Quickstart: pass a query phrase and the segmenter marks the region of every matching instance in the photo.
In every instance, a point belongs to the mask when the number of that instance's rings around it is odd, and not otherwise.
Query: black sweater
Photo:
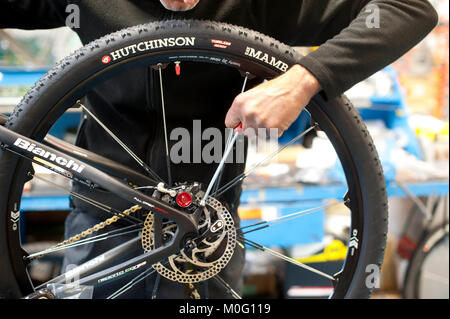
[[[243,26],[262,32],[290,45],[301,46],[320,46],[320,48],[307,56],[299,63],[314,73],[329,98],[335,97],[351,87],[397,59],[427,35],[437,23],[437,14],[427,0],[227,0],[201,0],[196,8],[187,12],[174,13],[164,9],[158,0],[0,0],[0,28],[42,29],[64,26],[66,17],[65,8],[68,3],[75,3],[80,6],[81,16],[81,29],[75,29],[84,44],[102,36],[122,28],[151,21],[173,18],[209,19]],[[366,22],[373,10],[366,10],[365,6],[370,3],[379,7],[380,28],[368,28]]]
[[[394,61],[421,40],[437,24],[437,15],[432,6],[425,0],[211,0],[201,0],[193,11],[176,13],[164,9],[159,0],[0,0],[0,27],[12,27],[29,29],[59,27],[65,24],[66,17],[65,8],[68,3],[77,3],[80,8],[80,28],[75,30],[85,44],[106,34],[130,26],[163,19],[206,19],[226,22],[256,30],[291,45],[302,46],[321,46],[317,50],[303,58],[300,63],[315,75],[330,99],[337,96],[355,84]],[[142,68],[123,71],[118,77],[98,85],[86,95],[86,103],[102,120],[105,125],[116,130],[122,141],[164,178],[166,174],[161,109],[158,99],[159,84],[157,74]],[[193,137],[193,119],[199,119],[203,129],[209,127],[225,128],[224,121],[227,110],[241,89],[242,78],[237,71],[213,65],[183,63],[183,77],[178,77],[172,72],[164,72],[164,87],[168,133],[179,126],[188,129]],[[94,120],[89,117],[81,125],[76,144],[137,170],[141,169]],[[181,164],[172,165],[173,181],[194,180],[207,183],[214,172],[215,165]],[[369,13],[364,8],[368,3],[378,5],[380,17],[380,28],[367,28],[366,23]],[[226,168],[223,177],[224,182],[234,177],[244,169],[241,165]],[[229,204],[238,198],[239,189],[233,194],[227,193]]]

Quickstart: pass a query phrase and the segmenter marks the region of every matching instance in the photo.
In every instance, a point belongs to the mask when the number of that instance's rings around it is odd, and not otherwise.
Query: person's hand
[[[173,11],[187,11],[192,9],[198,4],[199,0],[160,0],[161,4],[167,9]]]
[[[297,118],[305,106],[310,102],[311,98],[321,90],[320,84],[314,76],[306,69],[299,65],[294,65],[284,74],[276,78],[261,84],[252,89],[238,95],[235,99],[226,116],[225,123],[226,127],[234,128],[242,122],[242,131],[252,127],[257,134],[257,128],[277,128],[280,136]]]

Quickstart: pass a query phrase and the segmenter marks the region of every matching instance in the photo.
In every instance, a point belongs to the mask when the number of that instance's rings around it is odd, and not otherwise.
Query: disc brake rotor
[[[210,230],[213,225],[222,225],[222,227],[211,235],[204,238],[191,249],[182,249],[179,254],[175,254],[169,257],[166,265],[159,263],[154,264],[153,267],[160,275],[170,280],[182,283],[194,283],[208,280],[217,274],[227,265],[233,254],[236,244],[236,231],[233,219],[231,215],[225,207],[217,200],[208,196],[198,227],[199,236]],[[150,212],[146,218],[141,236],[142,246],[145,252],[150,251],[154,249],[154,215]],[[169,222],[164,224],[162,228],[163,242],[171,239],[174,235],[177,229],[177,224]]]

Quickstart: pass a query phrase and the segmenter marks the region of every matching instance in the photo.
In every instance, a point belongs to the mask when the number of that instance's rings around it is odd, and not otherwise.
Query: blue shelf
[[[309,201],[317,201],[335,199],[341,201],[347,190],[346,186],[337,184],[338,185],[320,185],[300,186],[296,188],[273,188],[249,190],[244,190],[241,199],[241,204],[266,203],[283,203]],[[416,196],[445,195],[449,193],[449,181],[429,181],[423,182],[405,183],[406,187]],[[394,182],[387,184],[387,192],[389,197],[408,197],[403,189]]]
[[[0,72],[2,75],[0,78],[0,86],[31,86],[43,76],[48,70],[48,68],[40,68],[36,69],[36,68],[31,69],[15,67],[0,67]]]
[[[318,210],[311,214],[306,214],[298,219],[293,219],[285,223],[275,224],[263,231],[257,231],[246,234],[245,237],[262,245],[269,246],[289,247],[300,244],[308,244],[320,242],[325,235],[324,223],[325,217],[325,210]],[[298,201],[300,202],[271,204],[271,208],[276,208],[277,212],[277,217],[280,217],[295,213],[304,211],[313,207],[319,207],[323,205],[323,202],[313,201]],[[241,228],[261,221],[256,219],[247,219],[241,221]]]
[[[54,196],[48,196],[28,197],[24,196],[21,203],[21,211],[61,211],[70,210],[69,197],[64,195],[58,195]]]

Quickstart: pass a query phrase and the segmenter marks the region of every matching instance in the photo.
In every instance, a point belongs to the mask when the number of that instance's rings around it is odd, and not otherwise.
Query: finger
[[[227,113],[225,120],[225,126],[228,128],[234,128],[240,124],[241,123],[240,114],[238,111],[238,108],[233,104]]]
[[[225,121],[225,126],[228,128],[233,128],[233,129],[241,123],[240,117],[239,116],[236,111],[231,110],[227,113]]]
[[[278,129],[277,132],[278,132],[278,136],[279,138],[284,134],[284,130]]]

